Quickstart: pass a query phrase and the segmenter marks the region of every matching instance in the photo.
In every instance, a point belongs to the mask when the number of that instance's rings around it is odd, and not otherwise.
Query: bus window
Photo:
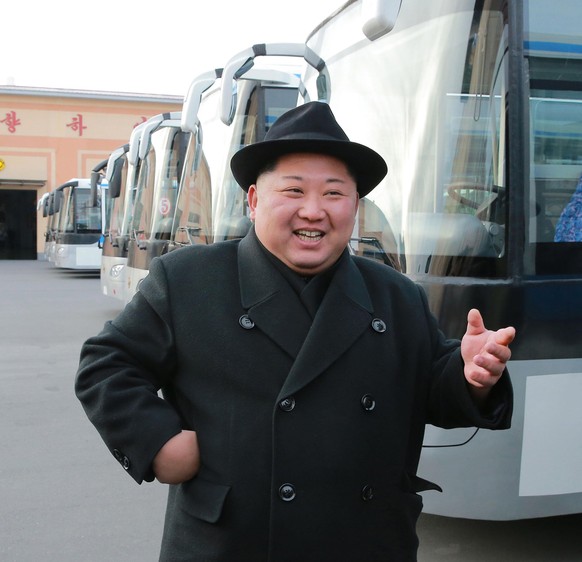
[[[184,173],[174,215],[172,230],[174,244],[179,247],[195,244],[208,244],[213,241],[212,224],[212,197],[210,173],[209,166],[204,154],[198,154],[202,149],[201,145],[196,143],[196,138],[193,134],[189,144],[184,167]]]
[[[79,233],[100,233],[102,228],[101,205],[101,191],[98,192],[98,206],[93,206],[91,200],[91,194],[89,189],[75,189],[73,195],[75,199],[75,231]]]
[[[458,82],[451,81],[440,85],[445,91],[433,93],[440,96],[440,106],[432,109],[436,131],[442,131],[438,149],[432,149],[435,159],[434,178],[428,183],[421,182],[413,187],[402,232],[404,255],[403,268],[407,273],[419,275],[498,277],[504,274],[507,203],[506,162],[507,26],[502,10],[492,10],[474,13],[464,45],[464,64],[462,74],[457,76]],[[421,172],[420,177],[429,178],[429,173]]]
[[[262,141],[269,128],[278,117],[297,103],[297,88],[266,86],[249,81],[242,81],[241,92],[238,97],[243,100],[244,105],[237,112],[238,116],[231,126],[233,127],[232,143],[229,149],[229,156],[226,168],[217,198],[217,207],[214,224],[216,241],[243,237],[250,227],[250,220],[247,215],[245,193],[236,183],[228,165],[231,156],[244,145]]]
[[[529,196],[526,211],[526,253],[525,272],[529,275],[573,275],[582,273],[582,189],[581,185],[582,167],[582,58],[578,44],[569,42],[569,35],[576,36],[578,32],[574,23],[572,29],[563,26],[552,35],[553,41],[548,41],[548,33],[541,34],[541,27],[547,25],[545,15],[550,3],[529,3],[529,9],[526,14],[526,38],[525,45],[529,71],[530,147],[531,155]]]

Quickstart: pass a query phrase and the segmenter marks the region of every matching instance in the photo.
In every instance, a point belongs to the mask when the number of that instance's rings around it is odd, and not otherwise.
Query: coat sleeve
[[[82,348],[75,384],[75,391],[87,415],[114,456],[137,482],[153,480],[154,476],[151,466],[154,457],[166,441],[181,431],[180,418],[170,404],[159,395],[159,391],[171,377],[175,368],[174,339],[169,304],[169,295],[164,268],[160,260],[154,260],[149,273],[136,295],[116,319],[105,324],[101,333],[87,340]]]
[[[436,426],[444,428],[467,427],[478,427],[488,429],[506,429],[510,427],[513,404],[513,392],[507,368],[492,390],[485,405],[479,409],[470,395],[464,372],[464,364],[461,354],[459,340],[446,339],[429,309],[424,291],[419,287],[423,304],[428,321],[433,353],[429,386],[427,421]]]

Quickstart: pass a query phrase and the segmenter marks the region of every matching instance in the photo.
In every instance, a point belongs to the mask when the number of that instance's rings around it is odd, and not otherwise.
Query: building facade
[[[37,202],[44,194],[73,178],[89,178],[94,167],[107,158],[112,151],[127,142],[134,127],[156,114],[181,110],[183,99],[178,96],[164,96],[105,92],[0,86],[0,259],[36,259],[43,256],[46,220],[36,208]]]

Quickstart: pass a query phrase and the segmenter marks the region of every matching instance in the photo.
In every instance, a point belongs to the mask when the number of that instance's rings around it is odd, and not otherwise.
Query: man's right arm
[[[75,386],[75,391],[87,414],[111,452],[129,474],[139,483],[144,480],[154,480],[153,460],[166,444],[183,430],[181,418],[171,404],[159,395],[160,388],[170,385],[175,368],[176,354],[171,314],[168,308],[167,287],[164,266],[154,260],[149,274],[135,298],[116,319],[107,323],[101,333],[89,339],[83,346]]]

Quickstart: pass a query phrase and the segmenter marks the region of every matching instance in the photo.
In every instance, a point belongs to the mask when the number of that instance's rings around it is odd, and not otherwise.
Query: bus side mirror
[[[92,171],[90,181],[90,203],[91,207],[98,207],[98,192],[101,179],[101,175],[100,172]]]
[[[53,213],[56,213],[60,211],[62,197],[62,193],[59,189],[58,191],[55,191],[55,193],[53,203]]]
[[[115,162],[113,173],[110,179],[108,189],[110,198],[119,198],[121,191],[122,178],[123,166],[123,161],[124,160],[120,159]]]

